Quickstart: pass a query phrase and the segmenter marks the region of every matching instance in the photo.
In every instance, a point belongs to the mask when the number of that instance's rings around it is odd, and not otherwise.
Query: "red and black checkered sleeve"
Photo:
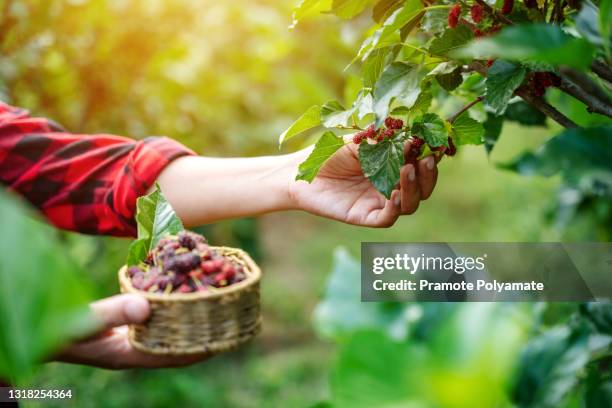
[[[150,137],[140,141],[107,134],[83,135],[68,133],[51,120],[30,117],[27,111],[9,106],[0,102],[0,181],[23,196],[39,209],[49,221],[59,228],[91,234],[100,234],[120,236],[134,236],[136,232],[134,217],[137,198],[146,192],[166,165],[176,158],[194,153],[176,141],[163,137]]]

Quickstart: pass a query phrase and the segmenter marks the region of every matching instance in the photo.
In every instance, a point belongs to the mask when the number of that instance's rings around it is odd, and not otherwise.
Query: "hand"
[[[401,168],[399,187],[392,192],[390,200],[386,200],[363,174],[358,158],[358,145],[348,143],[336,152],[323,166],[311,184],[301,181],[293,182],[288,191],[297,207],[312,213],[351,224],[375,227],[390,227],[401,214],[411,214],[416,211],[421,200],[425,200],[431,195],[437,180],[437,163],[433,155],[419,161],[416,165],[406,164]],[[308,148],[296,153],[297,161],[302,162],[312,150]],[[410,144],[406,143],[404,153],[408,152]]]
[[[187,356],[160,356],[144,353],[133,348],[128,340],[128,324],[144,322],[148,318],[150,311],[148,302],[142,297],[132,294],[125,294],[111,297],[95,302],[90,305],[94,316],[99,320],[102,330],[95,336],[68,346],[55,360],[64,362],[89,365],[97,367],[110,369],[143,368],[155,368],[185,366],[205,359],[210,356],[206,354]]]

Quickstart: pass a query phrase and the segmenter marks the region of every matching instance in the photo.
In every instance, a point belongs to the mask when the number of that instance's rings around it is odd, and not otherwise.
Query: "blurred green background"
[[[352,74],[343,72],[358,47],[360,34],[367,23],[359,19],[342,25],[332,15],[302,22],[290,31],[292,1],[272,0],[213,1],[209,0],[16,0],[0,2],[0,97],[9,103],[30,109],[33,114],[52,118],[73,132],[118,134],[138,138],[150,135],[172,136],[202,154],[223,156],[277,154],[277,135],[309,106],[334,98],[343,100],[351,89]],[[587,215],[562,231],[551,221],[558,179],[531,179],[497,169],[494,165],[540,144],[554,132],[547,128],[525,128],[509,123],[490,157],[482,147],[469,147],[441,163],[437,190],[415,215],[402,218],[393,228],[377,230],[353,227],[294,212],[222,223],[200,229],[215,244],[242,246],[254,254],[264,270],[263,290],[264,332],[247,347],[186,369],[136,370],[116,372],[58,363],[45,364],[34,378],[34,384],[44,388],[74,388],[74,400],[57,406],[94,407],[238,406],[242,407],[309,406],[330,397],[329,372],[337,359],[335,343],[316,336],[311,316],[323,293],[326,278],[331,268],[334,247],[343,246],[358,257],[360,241],[540,241],[602,239],[605,235]],[[84,267],[100,298],[117,292],[116,272],[126,257],[128,241],[58,232],[68,251]]]

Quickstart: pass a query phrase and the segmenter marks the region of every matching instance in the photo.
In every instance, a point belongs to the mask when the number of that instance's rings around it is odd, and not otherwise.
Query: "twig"
[[[513,25],[513,22],[506,17],[497,10],[492,7],[483,0],[475,0],[476,4],[477,3],[484,8],[483,9],[500,21],[508,25]]]
[[[563,126],[569,128],[578,127],[578,125],[551,105],[546,102],[543,98],[535,96],[528,92],[528,90],[524,88],[520,88],[515,91],[515,94],[522,98],[526,102],[533,106],[533,107]],[[483,64],[477,61],[474,61],[468,65],[468,67],[486,77],[487,71]]]
[[[598,75],[598,76],[607,81],[611,83],[612,83],[612,71],[608,65],[600,60],[597,60],[597,59],[592,62],[591,67],[592,71]]]
[[[579,126],[566,116],[551,105],[546,102],[543,98],[532,95],[526,88],[520,88],[515,91],[515,94],[519,96],[528,103],[541,112],[550,117],[558,123],[566,128],[574,128]]]
[[[469,103],[463,107],[458,111],[450,117],[448,119],[449,122],[452,123],[460,116],[465,112],[471,108],[473,106],[480,102],[484,99],[484,96],[479,96],[479,97]]]
[[[561,79],[561,83],[559,89],[581,101],[587,106],[587,110],[591,113],[598,113],[612,118],[612,101],[608,95],[594,82],[587,76],[570,68],[560,67]]]

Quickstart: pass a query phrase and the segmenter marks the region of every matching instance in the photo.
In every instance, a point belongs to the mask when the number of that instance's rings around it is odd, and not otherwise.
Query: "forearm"
[[[166,167],[159,176],[157,180],[162,190],[186,226],[195,226],[230,218],[252,216],[274,211],[288,210],[295,208],[289,193],[289,186],[294,176],[296,159],[294,155],[281,155],[250,158],[211,158],[195,156],[179,158]]]

